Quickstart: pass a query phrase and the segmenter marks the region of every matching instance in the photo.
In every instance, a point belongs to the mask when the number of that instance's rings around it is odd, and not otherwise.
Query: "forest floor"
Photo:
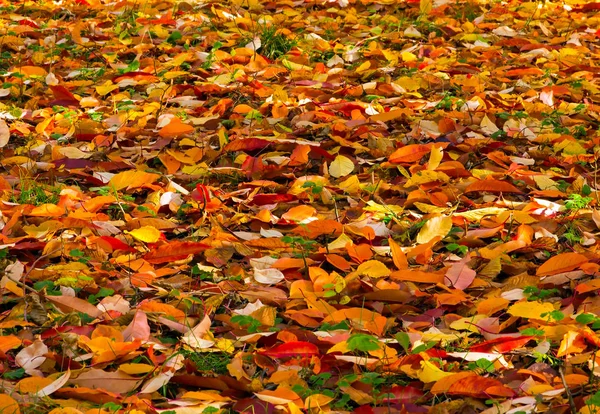
[[[0,1],[0,413],[299,413],[303,412],[408,413],[594,413],[600,410],[600,251],[600,190],[598,179],[600,148],[600,3],[442,0],[229,1],[149,0],[110,2],[98,0]]]

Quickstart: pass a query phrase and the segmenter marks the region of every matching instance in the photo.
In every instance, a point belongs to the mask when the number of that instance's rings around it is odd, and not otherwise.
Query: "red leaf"
[[[270,204],[276,204],[282,202],[287,202],[296,200],[298,198],[294,195],[290,194],[259,194],[254,196],[250,204],[253,205],[258,205],[260,206]]]
[[[303,342],[300,341],[296,342],[288,342],[277,346],[269,350],[260,352],[261,354],[269,356],[275,358],[282,358],[304,356],[308,356],[319,355],[319,351],[316,345],[308,342]]]
[[[232,151],[230,152],[239,151],[253,151],[263,149],[272,143],[271,142],[263,139],[253,138],[246,139],[237,139],[227,144],[224,148],[225,151]]]
[[[71,92],[65,87],[61,85],[52,85],[50,87],[52,91],[55,98],[56,99],[49,104],[55,105],[66,106],[79,106],[79,102]]]
[[[424,392],[416,387],[408,386],[402,386],[396,385],[387,391],[388,396],[381,402],[413,403],[420,398],[424,396]],[[390,396],[393,395],[393,397]]]
[[[106,242],[111,246],[113,250],[135,251],[135,249],[118,239],[114,237],[110,236],[102,236],[99,238]]]
[[[535,338],[532,336],[522,336],[517,338],[511,337],[506,337],[498,338],[480,343],[482,344],[472,345],[469,349],[473,352],[481,352],[486,353],[493,352],[506,353],[522,347],[530,341]]]

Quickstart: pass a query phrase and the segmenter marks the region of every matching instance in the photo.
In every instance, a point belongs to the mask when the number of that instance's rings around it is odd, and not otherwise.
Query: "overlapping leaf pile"
[[[344,0],[330,1],[131,1],[0,1],[0,63],[1,231],[0,405],[2,413],[155,413],[277,412],[438,413],[595,412],[598,408],[600,281],[598,182],[600,87],[598,83],[599,3]]]

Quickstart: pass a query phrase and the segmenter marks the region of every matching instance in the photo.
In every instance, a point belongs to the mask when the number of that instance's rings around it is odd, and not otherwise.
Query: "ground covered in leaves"
[[[46,0],[42,1],[0,1],[0,293],[0,412],[5,413],[273,413],[277,412],[436,413],[598,412],[600,282],[598,164],[600,3],[345,0],[327,1],[156,1]]]

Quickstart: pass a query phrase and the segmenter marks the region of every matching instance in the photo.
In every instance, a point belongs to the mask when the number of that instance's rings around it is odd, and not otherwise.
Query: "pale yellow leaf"
[[[438,216],[429,219],[421,229],[417,237],[417,244],[423,244],[427,243],[436,237],[445,237],[450,231],[452,227],[452,218],[444,216]]]
[[[354,170],[354,163],[348,158],[339,154],[334,160],[329,167],[329,171],[330,175],[336,178],[347,176],[349,174]]]
[[[10,131],[8,126],[4,120],[0,119],[0,148],[1,148],[7,145],[9,141],[10,135]]]
[[[540,190],[556,190],[558,189],[557,185],[558,184],[549,177],[545,175],[534,175],[533,178],[536,184]]]

